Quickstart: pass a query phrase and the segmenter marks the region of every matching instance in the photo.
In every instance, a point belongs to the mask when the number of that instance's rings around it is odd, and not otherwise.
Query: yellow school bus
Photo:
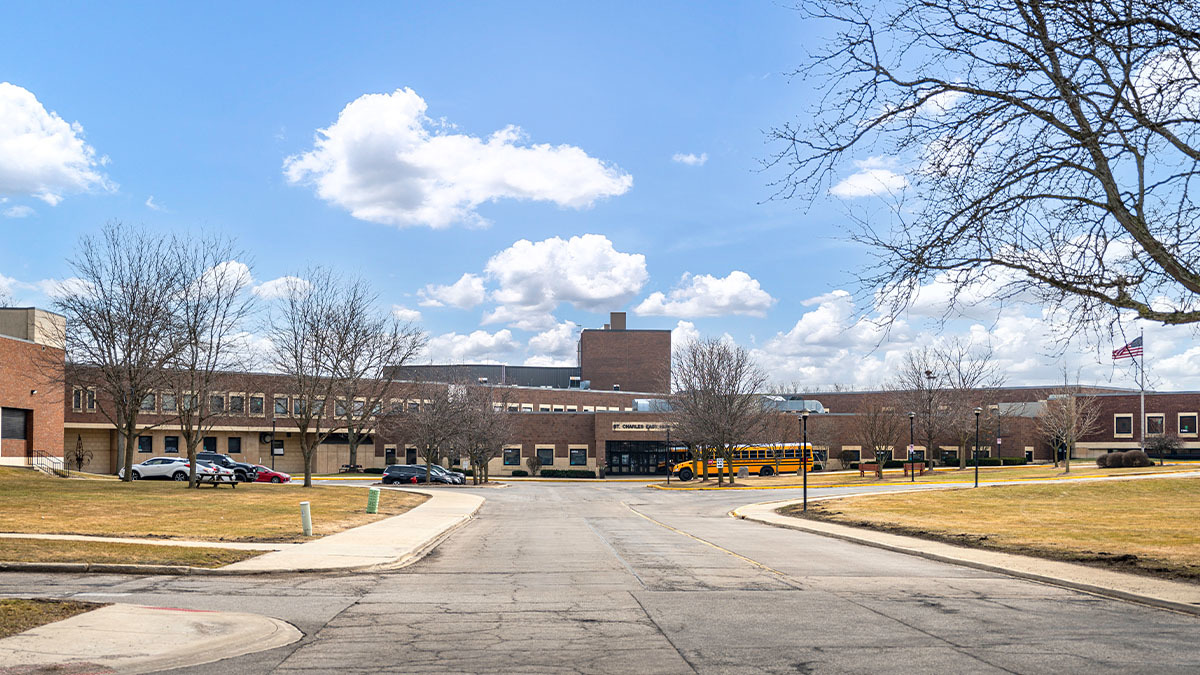
[[[750,445],[742,447],[734,452],[733,471],[735,475],[741,467],[747,467],[751,475],[768,476],[774,475],[777,469],[780,473],[795,473],[800,471],[800,444],[795,443],[771,445]],[[703,475],[703,462],[694,459],[678,462],[672,466],[672,471],[681,481],[689,481],[694,477]],[[712,458],[708,462],[708,474],[715,477],[718,468],[723,468],[723,459]],[[804,453],[807,470],[813,470],[814,459],[812,445],[808,444]]]

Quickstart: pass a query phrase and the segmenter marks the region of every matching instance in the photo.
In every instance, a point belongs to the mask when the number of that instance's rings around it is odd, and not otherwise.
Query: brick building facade
[[[56,327],[62,317],[31,308],[2,308],[0,312],[0,464],[25,465],[35,452],[58,455],[60,451],[64,418],[61,392],[63,353],[59,340],[61,333]]]

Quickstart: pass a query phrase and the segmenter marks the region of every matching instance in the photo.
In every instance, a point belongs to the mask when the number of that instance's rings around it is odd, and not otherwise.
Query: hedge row
[[[525,477],[529,475],[527,471],[519,469],[516,469],[511,472],[511,476],[516,477]]]
[[[887,460],[884,465],[884,469],[899,468],[903,468],[903,465],[908,463],[907,461],[897,460]],[[854,470],[859,468],[860,464],[875,464],[875,462],[851,462],[849,469]],[[915,463],[922,464],[931,465],[934,463],[930,460],[924,460],[923,462],[919,461]]]
[[[572,469],[542,469],[539,474],[541,477],[550,478],[596,478],[595,472],[590,470]]]
[[[1098,467],[1103,468],[1136,467],[1144,467],[1151,466],[1155,463],[1150,459],[1146,453],[1140,450],[1132,450],[1125,452],[1115,452],[1099,455],[1096,460]]]

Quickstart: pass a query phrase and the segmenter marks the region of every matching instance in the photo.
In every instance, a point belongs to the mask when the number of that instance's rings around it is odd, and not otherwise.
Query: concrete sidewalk
[[[798,503],[802,500],[790,499],[746,505],[729,512],[731,516],[774,526],[798,530],[925,558],[1014,576],[1196,615],[1200,615],[1200,585],[1158,579],[1072,563],[966,547],[822,521],[779,515],[775,510]],[[856,497],[860,494],[812,499],[808,502]]]
[[[231,657],[272,649],[296,642],[303,636],[297,628],[279,619],[244,613],[204,611],[116,604],[107,606],[0,640],[0,673],[54,672],[71,673],[144,673],[204,664]]]
[[[280,572],[346,571],[396,568],[417,560],[454,529],[469,521],[485,501],[483,497],[463,492],[409,489],[405,490],[428,495],[430,499],[403,514],[229,565],[214,571],[227,574]]]

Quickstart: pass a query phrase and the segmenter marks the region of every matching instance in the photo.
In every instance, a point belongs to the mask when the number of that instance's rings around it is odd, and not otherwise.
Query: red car
[[[257,475],[255,482],[283,483],[290,482],[291,478],[289,474],[274,471],[262,465],[256,465]]]

